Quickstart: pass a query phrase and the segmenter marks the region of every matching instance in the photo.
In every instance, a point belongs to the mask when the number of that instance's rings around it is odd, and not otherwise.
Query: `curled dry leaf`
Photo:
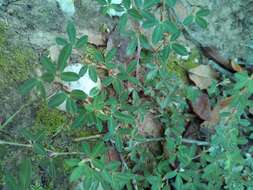
[[[217,78],[218,74],[208,65],[201,65],[199,66],[189,70],[189,77],[201,90],[206,89],[210,86],[213,80]]]

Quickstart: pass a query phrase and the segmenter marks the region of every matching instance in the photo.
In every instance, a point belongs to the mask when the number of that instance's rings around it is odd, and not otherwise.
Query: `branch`
[[[45,149],[46,152],[48,152],[48,156],[51,157],[65,156],[70,155],[83,155],[86,153],[80,152],[56,152],[52,150],[48,149]],[[13,142],[0,140],[0,145],[6,145],[20,147],[29,148],[33,148],[33,145],[31,144],[25,144]]]

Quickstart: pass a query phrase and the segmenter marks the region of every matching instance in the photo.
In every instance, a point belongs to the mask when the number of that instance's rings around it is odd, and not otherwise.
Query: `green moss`
[[[170,55],[168,65],[168,71],[171,72],[175,73],[176,75],[184,81],[186,82],[188,81],[187,72],[189,70],[198,66],[198,62],[197,64],[196,59],[199,60],[199,53],[197,50],[193,49],[187,60],[184,60],[178,57],[174,54]]]
[[[36,113],[35,123],[35,127],[39,127],[40,128],[45,129],[48,135],[54,134],[57,131],[58,127],[63,126],[66,122],[67,119],[65,115],[61,112],[57,110],[48,108],[46,105],[41,105],[39,109]]]
[[[9,86],[12,86],[16,84],[29,78],[29,74],[31,73],[31,68],[30,63],[34,61],[35,57],[35,54],[32,49],[30,49],[24,46],[24,44],[13,44],[13,42],[9,42],[8,40],[8,35],[4,34],[7,30],[5,27],[0,24],[0,91],[4,89]]]

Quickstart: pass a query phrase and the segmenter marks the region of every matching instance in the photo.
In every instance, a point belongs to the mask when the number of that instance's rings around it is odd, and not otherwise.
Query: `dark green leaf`
[[[66,108],[67,112],[68,112],[72,114],[76,113],[77,111],[77,106],[75,102],[70,98],[67,98],[66,104]]]
[[[56,94],[49,99],[48,106],[52,108],[56,107],[63,103],[64,102],[66,98],[66,94],[64,93],[58,93]]]
[[[140,35],[140,40],[139,38],[141,47],[145,48],[146,49],[150,49],[151,47],[148,40],[146,36],[142,35]]]
[[[130,115],[126,113],[119,112],[115,112],[117,113],[114,113],[114,117],[123,122],[130,124],[134,124],[135,123],[135,119]]]
[[[71,128],[79,128],[83,127],[84,123],[85,123],[85,119],[84,115],[81,115],[77,117],[74,121],[71,126]]]
[[[90,77],[92,81],[97,82],[97,74],[96,70],[94,66],[89,66],[88,70],[89,76]]]
[[[174,7],[176,3],[176,0],[165,0],[165,3],[170,7]]]
[[[152,34],[152,42],[155,46],[163,37],[163,27],[160,23],[160,25],[156,26]]]
[[[27,158],[23,159],[25,160],[22,160],[20,167],[19,175],[20,185],[22,186],[20,186],[22,190],[26,190],[29,189],[30,183],[31,183],[32,171],[32,167],[31,160]]]
[[[143,9],[144,7],[144,9],[148,9],[152,7],[160,2],[160,0],[145,0],[144,3]]]
[[[136,69],[137,65],[137,61],[135,60],[134,60],[129,63],[131,64],[128,64],[127,69],[127,73],[131,73]]]
[[[190,25],[193,21],[194,20],[194,16],[192,15],[187,16],[184,20],[183,23],[186,27],[187,26]]]
[[[70,182],[75,182],[76,181],[84,175],[85,170],[84,166],[80,165],[81,166],[76,167],[72,172],[70,176]]]
[[[41,59],[41,64],[46,71],[53,74],[56,72],[56,67],[54,63],[47,57],[43,56]]]
[[[58,60],[58,69],[61,71],[63,71],[65,68],[67,64],[67,62],[72,52],[72,46],[71,44],[67,44],[67,46],[66,44],[60,52]]]
[[[7,189],[12,190],[20,190],[20,186],[18,186],[16,178],[15,178],[12,176],[8,174],[6,174],[5,177],[5,181],[7,188]]]
[[[69,22],[67,26],[67,31],[69,39],[72,45],[73,43],[74,45],[76,38],[76,31],[75,26],[73,22]]]
[[[70,94],[71,98],[72,98],[76,100],[84,100],[88,97],[87,96],[82,90],[73,90],[73,92],[72,90]]]
[[[75,81],[79,80],[79,75],[73,72],[64,72],[62,73],[61,74],[61,80],[69,82],[71,81]]]
[[[105,152],[106,148],[104,142],[99,142],[101,143],[96,144],[94,148],[93,147],[91,155],[94,159],[95,158],[99,156]]]
[[[172,45],[172,49],[178,54],[184,56],[188,55],[188,52],[186,48],[182,45],[175,43],[173,44]]]
[[[114,89],[118,95],[121,94],[123,88],[121,83],[120,80],[116,79],[114,79],[112,83]]]
[[[39,82],[37,79],[33,78],[31,79],[30,79],[24,82],[18,89],[21,94],[24,95],[30,92]]]
[[[128,45],[127,48],[126,52],[128,56],[130,56],[134,54],[136,50],[137,46],[137,39],[135,38],[133,38]]]
[[[46,151],[42,145],[38,143],[34,143],[33,146],[33,148],[34,152],[40,155],[46,156],[44,155],[46,155]]]
[[[55,75],[51,73],[44,73],[41,77],[41,78],[43,81],[51,83],[54,79],[55,77]]]
[[[210,10],[206,9],[199,9],[201,10],[197,11],[196,16],[200,17],[204,17],[209,15],[210,14]]]
[[[79,73],[79,77],[81,77],[85,75],[88,69],[88,65],[84,64],[82,68],[80,69]]]
[[[118,26],[119,28],[119,30],[122,34],[123,30],[124,32],[127,24],[128,17],[126,13],[124,14],[120,17]]]
[[[96,87],[95,87],[91,89],[89,96],[93,97],[97,96],[100,92],[100,90]]]
[[[68,43],[64,38],[58,37],[56,38],[56,42],[59,46],[60,45],[64,46],[68,44]]]
[[[88,36],[86,35],[84,36],[83,36],[79,39],[78,40],[76,43],[75,47],[78,49],[85,48],[87,46],[88,40]]]
[[[137,20],[141,20],[142,18],[142,17],[140,13],[137,9],[132,9],[134,8],[130,9],[129,8],[128,13],[130,16],[133,16],[131,17]]]
[[[197,16],[195,17],[195,21],[201,28],[205,28],[204,29],[208,27],[208,23],[204,18]]]
[[[107,62],[112,61],[115,56],[117,52],[117,49],[116,48],[112,48],[106,55],[105,60]]]

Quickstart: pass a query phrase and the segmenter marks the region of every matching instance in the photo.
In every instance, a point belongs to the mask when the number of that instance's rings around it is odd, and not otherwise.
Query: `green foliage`
[[[73,23],[69,22],[67,29],[68,39],[58,37],[55,42],[62,47],[57,64],[53,62],[48,58],[43,58],[41,64],[43,68],[44,74],[23,84],[20,89],[23,94],[27,93],[33,89],[41,90],[45,83],[53,84],[65,81],[72,82],[77,80],[87,72],[93,81],[98,81],[101,77],[102,89],[93,88],[89,96],[79,90],[67,90],[63,87],[55,94],[47,98],[47,93],[45,89],[44,97],[50,107],[54,108],[66,102],[66,110],[71,116],[71,123],[68,129],[74,133],[83,134],[81,138],[71,139],[66,143],[59,143],[67,150],[76,150],[72,152],[56,152],[57,148],[49,142],[45,148],[41,142],[42,136],[38,130],[34,134],[27,130],[23,130],[22,135],[29,142],[37,156],[45,158],[52,164],[52,159],[61,164],[64,160],[69,186],[73,189],[90,189],[99,190],[142,189],[163,190],[168,189],[185,190],[252,189],[253,158],[250,143],[253,132],[249,109],[253,106],[251,98],[253,91],[252,76],[245,72],[234,74],[234,81],[214,83],[208,92],[212,98],[210,103],[213,108],[222,100],[228,98],[232,101],[224,108],[220,108],[218,121],[213,126],[215,132],[207,134],[203,133],[199,130],[201,123],[191,111],[191,103],[197,99],[199,94],[204,93],[185,82],[185,72],[196,65],[195,60],[199,58],[198,52],[193,51],[189,52],[186,47],[179,39],[182,27],[186,27],[194,22],[202,28],[207,28],[205,17],[210,13],[205,9],[200,9],[190,15],[183,20],[175,20],[164,17],[166,8],[173,9],[178,1],[174,0],[157,1],[125,0],[119,5],[112,4],[111,1],[97,0],[103,13],[112,8],[118,11],[125,11],[119,21],[119,32],[130,39],[125,53],[133,59],[127,64],[118,64],[115,57],[117,53],[116,48],[106,52],[95,48],[90,48],[87,44],[87,36],[76,39],[76,29]],[[44,127],[49,133],[53,132],[66,121],[63,113],[42,106],[37,113],[36,126]],[[31,162],[26,158],[21,165],[20,170],[24,174],[17,177],[6,175],[6,185],[15,190],[15,186],[28,187],[31,181]],[[70,59],[74,49],[79,51],[92,61],[84,61],[84,65],[78,74],[64,71]],[[52,174],[53,167],[47,167],[48,173],[54,179],[57,175]],[[141,29],[151,30],[151,36],[145,36]],[[158,17],[153,13],[154,9],[159,9],[162,15]],[[146,128],[152,123],[159,123],[150,128]],[[94,142],[87,141],[94,138],[100,138]],[[63,172],[61,165],[58,174]],[[186,56],[190,57],[186,60],[182,59]],[[92,129],[91,137],[90,134],[88,129]],[[103,70],[103,76],[99,71]],[[125,27],[130,25],[135,27]]]

